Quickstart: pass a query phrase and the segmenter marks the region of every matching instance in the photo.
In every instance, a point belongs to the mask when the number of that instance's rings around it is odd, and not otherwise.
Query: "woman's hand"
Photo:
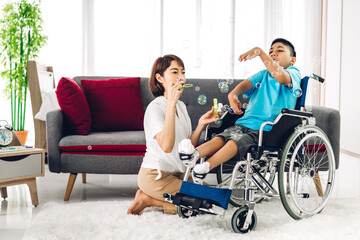
[[[220,117],[218,113],[215,116],[214,113],[214,107],[212,107],[212,109],[201,116],[199,120],[199,125],[204,126],[205,126],[218,120]]]
[[[258,47],[256,47],[243,54],[239,56],[238,60],[241,62],[245,61],[250,60],[260,55],[262,51],[262,49]]]
[[[166,97],[169,103],[175,106],[182,94],[183,90],[182,86],[184,83],[184,81],[180,81],[173,83],[174,82],[169,82],[169,84],[167,87],[166,92],[167,96]]]

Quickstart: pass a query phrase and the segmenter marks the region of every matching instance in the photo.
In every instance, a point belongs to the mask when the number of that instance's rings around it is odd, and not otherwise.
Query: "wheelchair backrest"
[[[283,116],[278,123],[274,125],[270,131],[264,133],[264,140],[263,145],[272,148],[278,148],[283,146],[285,142],[293,132],[295,127],[302,123],[301,118],[289,116]],[[309,77],[307,76],[301,79],[300,86],[302,90],[302,95],[298,97],[295,108],[295,110],[302,110],[301,108],[305,106],[305,103]]]
[[[308,84],[309,78],[307,75],[306,77],[302,78],[300,84],[301,90],[302,88],[302,95],[299,97],[298,98],[296,103],[295,110],[301,110],[301,107],[304,107],[305,105],[306,96]]]

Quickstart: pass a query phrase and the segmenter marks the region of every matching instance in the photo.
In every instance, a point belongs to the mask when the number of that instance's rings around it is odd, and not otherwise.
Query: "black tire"
[[[257,217],[255,212],[254,211],[251,217],[251,222],[248,226],[247,228],[242,228],[243,225],[247,216],[249,210],[246,206],[235,211],[232,217],[231,224],[234,231],[234,232],[239,233],[243,233],[241,234],[247,233],[255,229],[257,224]]]
[[[177,210],[178,214],[181,218],[186,218],[193,217],[197,215],[197,212],[193,210],[189,209],[179,206],[177,206]]]

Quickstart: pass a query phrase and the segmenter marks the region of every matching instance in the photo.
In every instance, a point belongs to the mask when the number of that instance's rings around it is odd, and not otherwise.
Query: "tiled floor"
[[[68,175],[51,173],[46,169],[45,177],[38,178],[37,182],[40,205],[34,208],[31,204],[30,194],[26,185],[13,186],[8,188],[8,200],[1,200],[0,217],[0,239],[3,240],[21,239],[32,220],[41,209],[44,204],[48,202],[56,202],[66,204],[83,201],[100,201],[123,200],[129,200],[133,198],[137,188],[136,179],[136,175],[87,175],[87,184],[81,184],[81,177],[80,174],[76,182],[69,202],[63,202],[63,197],[68,178]],[[336,182],[332,197],[335,198],[356,198],[360,200],[360,159],[354,158],[347,155],[341,154],[340,167],[336,174]],[[214,181],[214,176],[210,176],[210,182]]]

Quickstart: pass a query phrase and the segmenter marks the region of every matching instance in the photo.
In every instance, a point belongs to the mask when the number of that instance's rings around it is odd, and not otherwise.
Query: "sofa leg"
[[[86,183],[86,173],[82,173],[82,183]]]
[[[77,173],[70,173],[68,182],[64,198],[64,201],[68,201],[74,185],[77,175]]]

